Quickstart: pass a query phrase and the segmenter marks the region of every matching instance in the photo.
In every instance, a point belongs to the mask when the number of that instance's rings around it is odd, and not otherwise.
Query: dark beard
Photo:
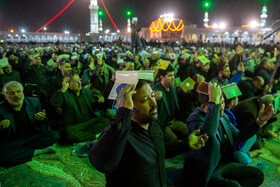
[[[148,115],[141,113],[140,113],[136,111],[133,115],[134,118],[137,123],[145,124],[149,123],[154,120],[157,119],[158,115],[156,115],[158,114],[154,115],[150,113],[148,114],[150,115]],[[156,108],[157,108],[156,104],[150,111],[151,111]]]
[[[229,78],[223,75],[222,76],[222,80],[228,79]]]

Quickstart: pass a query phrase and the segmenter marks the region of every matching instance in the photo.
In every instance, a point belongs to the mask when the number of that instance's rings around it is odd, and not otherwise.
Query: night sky
[[[203,24],[203,16],[204,12],[202,8],[202,0],[129,0],[104,0],[107,7],[116,24],[120,30],[124,29],[127,23],[125,11],[129,9],[133,12],[133,16],[137,16],[141,27],[148,27],[152,21],[156,20],[161,14],[171,12],[177,17],[183,19],[185,24],[196,24],[201,27]],[[0,30],[8,30],[12,28],[17,31],[24,27],[27,31],[34,32],[45,24],[66,6],[72,0],[0,0]],[[260,15],[263,4],[260,0],[210,0],[212,6],[209,12],[210,18],[210,25],[216,22],[224,22],[231,26],[239,26],[243,24],[249,24],[250,20],[258,20]],[[88,6],[90,0],[75,0],[75,2],[61,15],[47,27],[49,32],[64,32],[64,30],[69,30],[76,33],[85,33],[89,31],[90,13]],[[268,7],[268,23],[270,24],[274,21],[280,18],[280,0],[269,0]],[[114,30],[114,28],[105,12],[103,28]],[[99,7],[104,10],[103,6],[99,0]]]

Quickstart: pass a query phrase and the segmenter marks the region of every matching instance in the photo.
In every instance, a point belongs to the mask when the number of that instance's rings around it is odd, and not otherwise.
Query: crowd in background
[[[130,44],[123,43],[121,39],[112,43],[39,44],[5,44],[0,46],[0,86],[2,90],[0,109],[1,119],[0,126],[0,144],[1,150],[5,150],[5,154],[0,153],[1,165],[14,165],[28,161],[35,155],[48,152],[55,152],[51,146],[55,141],[64,144],[83,143],[73,149],[79,157],[85,153],[80,149],[86,146],[90,147],[105,127],[109,125],[115,114],[112,108],[113,100],[107,100],[114,84],[116,71],[153,70],[154,78],[153,89],[156,93],[159,120],[166,144],[174,145],[178,142],[187,140],[189,133],[201,128],[194,125],[194,112],[201,107],[207,115],[207,104],[196,90],[204,82],[215,82],[221,86],[233,83],[237,84],[242,93],[241,97],[225,98],[224,113],[231,124],[241,131],[250,127],[252,131],[251,124],[262,117],[260,111],[267,109],[279,95],[280,85],[280,69],[278,69],[274,78],[271,83],[271,77],[275,68],[280,52],[280,44],[270,41],[269,45],[254,45],[234,43],[235,44],[226,44],[171,42],[165,43],[141,40],[141,50],[133,50]],[[264,127],[250,132],[252,136],[234,141],[234,161],[245,165],[250,164],[253,158],[263,153],[259,150],[263,145],[263,139],[277,138],[277,132],[273,132],[272,122],[276,120],[276,113],[266,121],[257,121],[258,126]],[[195,154],[186,154],[185,168],[191,167],[193,163],[200,164],[194,158]],[[179,86],[189,77],[196,83],[184,90]],[[161,61],[169,61],[169,65],[164,70],[159,68]],[[183,175],[192,176],[186,168]],[[221,157],[227,154],[226,150],[221,150]],[[9,64],[3,63],[6,57]],[[25,107],[25,111],[20,110]],[[202,157],[200,162],[204,162]],[[192,160],[192,164],[187,161]]]

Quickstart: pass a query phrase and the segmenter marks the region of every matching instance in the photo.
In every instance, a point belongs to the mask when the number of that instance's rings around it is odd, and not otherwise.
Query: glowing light
[[[105,5],[103,0],[101,0],[102,4],[104,8],[107,13],[107,14],[109,17],[112,23],[116,29],[117,30],[119,30],[114,22],[107,9]]]
[[[66,34],[70,34],[70,31],[65,30],[67,31],[63,32]]]
[[[107,34],[111,31],[108,29],[104,32]]]
[[[12,29],[9,31],[12,33],[14,33],[14,30]]]
[[[252,21],[249,26],[252,28],[256,28],[258,25],[258,23],[256,21]]]
[[[167,13],[169,14],[164,14],[160,16],[160,18],[164,18],[167,22],[170,22],[174,20],[174,14],[172,13]]]
[[[216,24],[213,24],[213,28],[218,28],[218,24],[214,23]]]
[[[131,11],[127,11],[126,13],[128,17],[129,16],[132,14]]]
[[[21,32],[24,33],[25,33],[25,29],[22,29]]]
[[[72,4],[75,0],[70,0],[72,1],[68,4],[67,5],[66,7],[65,7],[55,16],[48,22],[42,27],[35,32],[37,32],[41,31],[41,30],[52,22],[60,15]]]
[[[158,32],[163,31],[165,32],[169,30],[172,31],[180,31],[184,28],[184,24],[182,24],[183,20],[182,21],[181,19],[179,23],[176,28],[174,20],[172,22],[168,22],[164,20],[163,21],[162,23],[161,18],[160,18],[156,21],[158,21],[156,26],[155,27],[155,22],[152,22],[152,26],[150,27],[149,27],[151,32]],[[166,25],[167,27],[164,26]]]
[[[224,23],[220,23],[219,28],[224,29],[226,28],[226,24]]]

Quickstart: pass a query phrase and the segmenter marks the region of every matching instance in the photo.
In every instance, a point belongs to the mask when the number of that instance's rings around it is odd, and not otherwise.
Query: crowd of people
[[[138,51],[133,46],[119,41],[111,43],[38,44],[5,44],[0,47],[0,85],[2,90],[0,108],[0,166],[8,167],[31,161],[33,156],[45,153],[55,153],[54,143],[73,145],[73,152],[78,156],[88,155],[93,167],[106,174],[107,186],[164,186],[168,185],[179,186],[260,186],[265,178],[261,169],[249,165],[254,157],[259,156],[265,139],[277,138],[277,132],[273,131],[272,122],[276,121],[280,110],[274,105],[280,93],[280,71],[277,66],[277,59],[280,53],[280,44],[272,41],[267,45],[258,46],[238,43],[225,45],[206,43],[181,43],[171,42],[167,43],[145,42]],[[136,87],[128,85],[122,89],[116,102],[120,108],[116,111],[112,109],[113,101],[108,99],[116,78],[115,71],[147,71],[153,72],[154,81],[139,80]],[[184,169],[175,177],[167,177],[164,160],[180,154],[184,155]],[[240,90],[242,94],[228,96],[224,88],[229,85]],[[277,70],[275,76],[273,76],[273,70]],[[187,79],[188,85],[183,86]]]

